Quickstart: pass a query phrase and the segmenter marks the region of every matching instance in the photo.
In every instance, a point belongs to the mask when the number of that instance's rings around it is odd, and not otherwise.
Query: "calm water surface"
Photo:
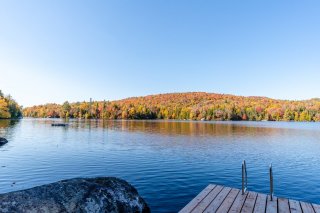
[[[153,212],[177,212],[205,187],[210,183],[221,184],[232,187],[241,188],[241,163],[244,158],[247,162],[249,189],[268,194],[268,166],[272,161],[274,170],[275,195],[312,202],[320,203],[320,123],[253,122],[214,122],[146,121],[97,121],[69,120],[70,127],[51,127],[51,123],[59,121],[47,119],[24,119],[16,122],[0,120],[0,137],[6,137],[10,142],[4,146],[0,147],[0,193],[24,189],[39,185],[53,182],[63,179],[78,177],[113,176],[122,178],[134,185],[150,206]]]

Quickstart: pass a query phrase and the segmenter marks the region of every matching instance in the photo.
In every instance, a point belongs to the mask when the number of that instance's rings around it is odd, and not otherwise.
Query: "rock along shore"
[[[0,146],[4,145],[5,144],[9,142],[4,138],[0,137]]]
[[[0,212],[72,212],[93,212],[97,213],[108,212],[124,212],[129,213],[138,212],[147,213],[151,211],[145,201],[139,195],[136,189],[131,185],[125,181],[117,178],[109,177],[100,177],[98,178],[78,178],[61,181],[24,190],[4,194],[0,195]]]

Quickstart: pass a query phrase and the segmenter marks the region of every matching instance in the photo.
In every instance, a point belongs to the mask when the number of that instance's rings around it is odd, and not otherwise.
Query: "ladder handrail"
[[[247,172],[245,159],[242,164],[242,196],[247,190]]]
[[[269,168],[269,172],[270,184],[270,198],[272,202],[273,199],[274,192],[273,185],[273,176],[272,163],[271,163]]]

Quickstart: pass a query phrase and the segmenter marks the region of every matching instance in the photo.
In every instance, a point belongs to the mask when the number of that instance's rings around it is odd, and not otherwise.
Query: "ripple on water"
[[[241,188],[241,163],[245,158],[248,167],[249,189],[265,193],[269,191],[268,169],[269,163],[273,163],[275,186],[275,195],[312,202],[320,203],[320,154],[320,144],[318,140],[320,136],[320,123],[252,122],[185,122],[163,121],[96,121],[70,120],[69,128],[52,128],[50,124],[55,121],[48,119],[24,119],[14,124],[0,129],[0,134],[9,139],[9,143],[0,148],[0,192],[6,192],[23,189],[64,179],[79,177],[116,176],[124,179],[133,184],[149,204],[154,212],[176,212],[189,202],[199,192],[210,183],[221,184],[232,187]]]

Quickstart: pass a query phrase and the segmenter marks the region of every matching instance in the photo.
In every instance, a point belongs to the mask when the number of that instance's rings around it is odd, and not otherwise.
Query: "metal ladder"
[[[246,162],[245,159],[242,163],[242,195],[244,195],[247,190],[248,186],[247,185],[247,173]],[[269,172],[270,188],[270,200],[273,201],[274,190],[273,179],[273,175],[272,162],[269,167]]]

